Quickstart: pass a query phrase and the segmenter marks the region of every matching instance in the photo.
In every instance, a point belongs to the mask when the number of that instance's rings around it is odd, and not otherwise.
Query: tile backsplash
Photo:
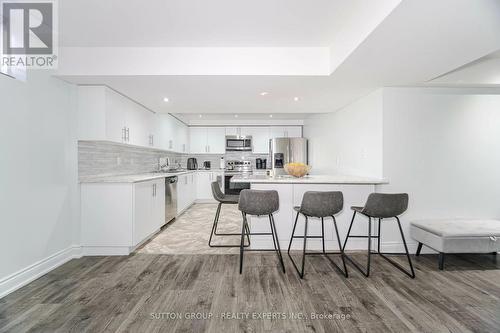
[[[225,154],[185,154],[147,148],[138,147],[122,144],[103,141],[78,141],[78,159],[79,177],[100,176],[117,175],[150,172],[158,169],[158,162],[160,158],[169,157],[172,163],[180,163],[182,168],[186,167],[188,157],[193,157],[197,158],[199,167],[202,167],[204,161],[210,161],[212,170],[219,168],[220,163],[220,159],[223,155],[225,160],[242,159],[249,159],[255,169],[255,158],[266,158],[268,169],[270,166],[269,154],[254,154],[246,152],[242,153],[233,152]]]
[[[78,141],[78,159],[79,177],[117,175],[150,172],[158,169],[158,162],[160,157],[169,157],[172,164],[176,161],[185,167],[187,155],[146,148],[137,147],[116,143],[100,141]]]

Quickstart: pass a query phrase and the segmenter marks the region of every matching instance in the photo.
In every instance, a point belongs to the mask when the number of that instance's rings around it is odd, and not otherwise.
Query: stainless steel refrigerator
[[[271,165],[274,175],[285,175],[284,165],[292,162],[308,164],[308,141],[304,138],[275,138],[270,140],[271,161]]]

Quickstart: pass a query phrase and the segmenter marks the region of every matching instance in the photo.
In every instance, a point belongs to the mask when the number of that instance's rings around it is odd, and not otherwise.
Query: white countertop
[[[314,184],[386,184],[389,182],[385,179],[371,178],[367,177],[336,174],[338,175],[310,175],[300,178],[293,177],[288,175],[275,177],[262,175],[250,175],[246,176],[242,175],[238,175],[231,178],[231,182],[238,183],[266,183],[289,184],[301,184],[305,183]]]
[[[96,176],[81,177],[79,181],[81,183],[132,183],[152,180],[162,178],[170,177],[195,172],[222,172],[225,170],[219,169],[200,169],[196,170],[185,170],[177,172],[154,172],[137,174],[123,175]]]

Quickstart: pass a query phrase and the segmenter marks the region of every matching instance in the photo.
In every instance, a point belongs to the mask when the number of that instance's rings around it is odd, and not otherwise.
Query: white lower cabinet
[[[203,202],[210,201],[214,201],[211,188],[211,182],[218,181],[221,187],[221,191],[224,188],[223,183],[223,173],[214,171],[197,171],[197,176],[196,199]]]
[[[124,255],[128,254],[157,231],[165,222],[165,178],[160,179],[136,183],[87,183],[81,184],[81,198],[82,246],[84,255]]]
[[[193,171],[191,173],[179,175],[178,177],[177,190],[177,209],[178,215],[180,214],[193,204],[196,198],[196,175]]]

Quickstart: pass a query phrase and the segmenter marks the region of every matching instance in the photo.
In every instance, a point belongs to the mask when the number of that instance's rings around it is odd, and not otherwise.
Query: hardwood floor
[[[319,256],[307,257],[305,280],[300,280],[289,260],[285,260],[287,273],[283,275],[273,254],[246,254],[243,275],[238,275],[238,255],[160,255],[140,254],[118,257],[89,257],[73,260],[15,292],[0,300],[0,332],[258,332],[500,332],[500,260],[492,255],[467,255],[447,256],[446,271],[437,271],[437,256],[423,255],[414,259],[417,277],[412,280],[375,255],[372,265],[372,276],[366,278],[349,266],[350,277],[346,279],[335,270],[326,258]],[[211,319],[185,319],[188,313],[213,314]],[[312,313],[344,316],[343,318],[315,319],[310,317]],[[234,319],[221,319],[223,312],[240,318]],[[251,318],[260,314],[277,317],[271,319]],[[179,314],[180,319],[170,319],[167,313]],[[356,260],[363,260],[363,255],[355,253]],[[305,318],[289,318],[290,314],[298,317],[301,313]],[[403,257],[397,260],[405,264]]]

